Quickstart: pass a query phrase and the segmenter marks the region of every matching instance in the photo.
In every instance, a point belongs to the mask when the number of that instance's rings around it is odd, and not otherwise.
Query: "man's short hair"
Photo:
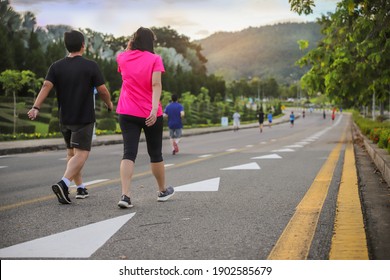
[[[64,36],[64,40],[66,48],[70,53],[75,52],[79,52],[81,49],[84,42],[84,35],[80,32],[75,30],[71,30],[73,31],[65,32]]]
[[[172,94],[171,98],[173,102],[176,102],[178,100],[178,96],[176,94]]]

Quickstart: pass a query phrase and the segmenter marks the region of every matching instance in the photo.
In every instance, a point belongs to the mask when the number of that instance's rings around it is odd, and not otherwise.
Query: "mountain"
[[[295,65],[296,61],[311,49],[314,48],[322,37],[320,30],[321,26],[316,23],[285,23],[260,27],[250,27],[238,32],[219,32],[196,42],[202,46],[202,54],[206,57],[208,61],[206,65],[209,73],[224,77],[228,81],[253,77],[269,78],[272,77],[281,82],[292,82],[302,76],[305,70]],[[309,43],[309,48],[305,50],[299,50],[298,40],[307,40]]]

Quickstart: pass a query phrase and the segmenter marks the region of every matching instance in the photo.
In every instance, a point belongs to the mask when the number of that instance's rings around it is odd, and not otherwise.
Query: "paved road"
[[[322,119],[320,115],[314,114],[298,120],[292,129],[288,123],[266,128],[262,134],[255,128],[201,135],[183,138],[178,156],[171,155],[168,141],[164,142],[167,182],[175,187],[177,194],[166,203],[156,203],[156,186],[150,171],[144,142],[140,144],[140,153],[136,163],[132,199],[135,207],[130,210],[122,210],[115,206],[120,197],[119,176],[119,164],[122,152],[122,145],[115,145],[94,147],[84,172],[84,180],[89,183],[90,197],[84,200],[73,199],[72,205],[59,205],[50,191],[50,185],[62,175],[64,167],[64,151],[49,151],[27,154],[19,154],[0,158],[1,173],[0,190],[0,254],[0,258],[124,259],[267,259],[296,212],[297,207],[311,188],[336,147],[341,147],[333,170],[328,178],[329,188],[316,221],[312,239],[305,254],[306,259],[328,259],[331,250],[338,192],[347,140],[346,136],[351,125],[349,116],[340,116],[335,123]]]

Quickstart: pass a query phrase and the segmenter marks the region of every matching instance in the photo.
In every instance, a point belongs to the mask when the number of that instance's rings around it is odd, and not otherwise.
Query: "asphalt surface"
[[[389,185],[379,171],[373,160],[366,150],[365,145],[369,145],[380,153],[376,146],[370,143],[370,141],[356,131],[354,131],[354,144],[356,160],[356,164],[359,180],[359,187],[366,229],[366,234],[370,237],[368,246],[369,248],[370,259],[390,260],[390,238],[389,234],[390,230],[390,190]],[[7,155],[21,153],[30,153],[47,150],[60,150],[65,149],[62,139],[43,139],[39,140],[15,141],[2,142],[0,146],[0,155]],[[123,143],[121,135],[108,135],[106,136],[97,136],[93,143],[94,146],[117,144]],[[217,127],[213,128],[185,129],[185,136],[188,137],[195,135],[209,133],[215,133],[223,131],[232,130],[232,127]],[[274,125],[283,122],[288,122],[287,116],[274,120]],[[257,126],[257,122],[253,124],[242,125],[240,129],[252,128]],[[164,131],[164,138],[168,138],[168,133]],[[317,257],[311,256],[315,259]]]

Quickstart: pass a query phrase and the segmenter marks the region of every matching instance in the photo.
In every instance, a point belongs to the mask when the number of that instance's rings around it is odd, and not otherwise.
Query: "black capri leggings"
[[[161,116],[157,118],[156,123],[152,126],[148,127],[145,123],[145,118],[136,117],[127,115],[119,115],[119,122],[122,133],[124,145],[124,150],[123,159],[127,159],[135,162],[137,156],[140,137],[142,128],[144,130],[147,146],[147,150],[150,158],[150,162],[154,163],[163,162],[162,151],[163,121],[163,117]]]

